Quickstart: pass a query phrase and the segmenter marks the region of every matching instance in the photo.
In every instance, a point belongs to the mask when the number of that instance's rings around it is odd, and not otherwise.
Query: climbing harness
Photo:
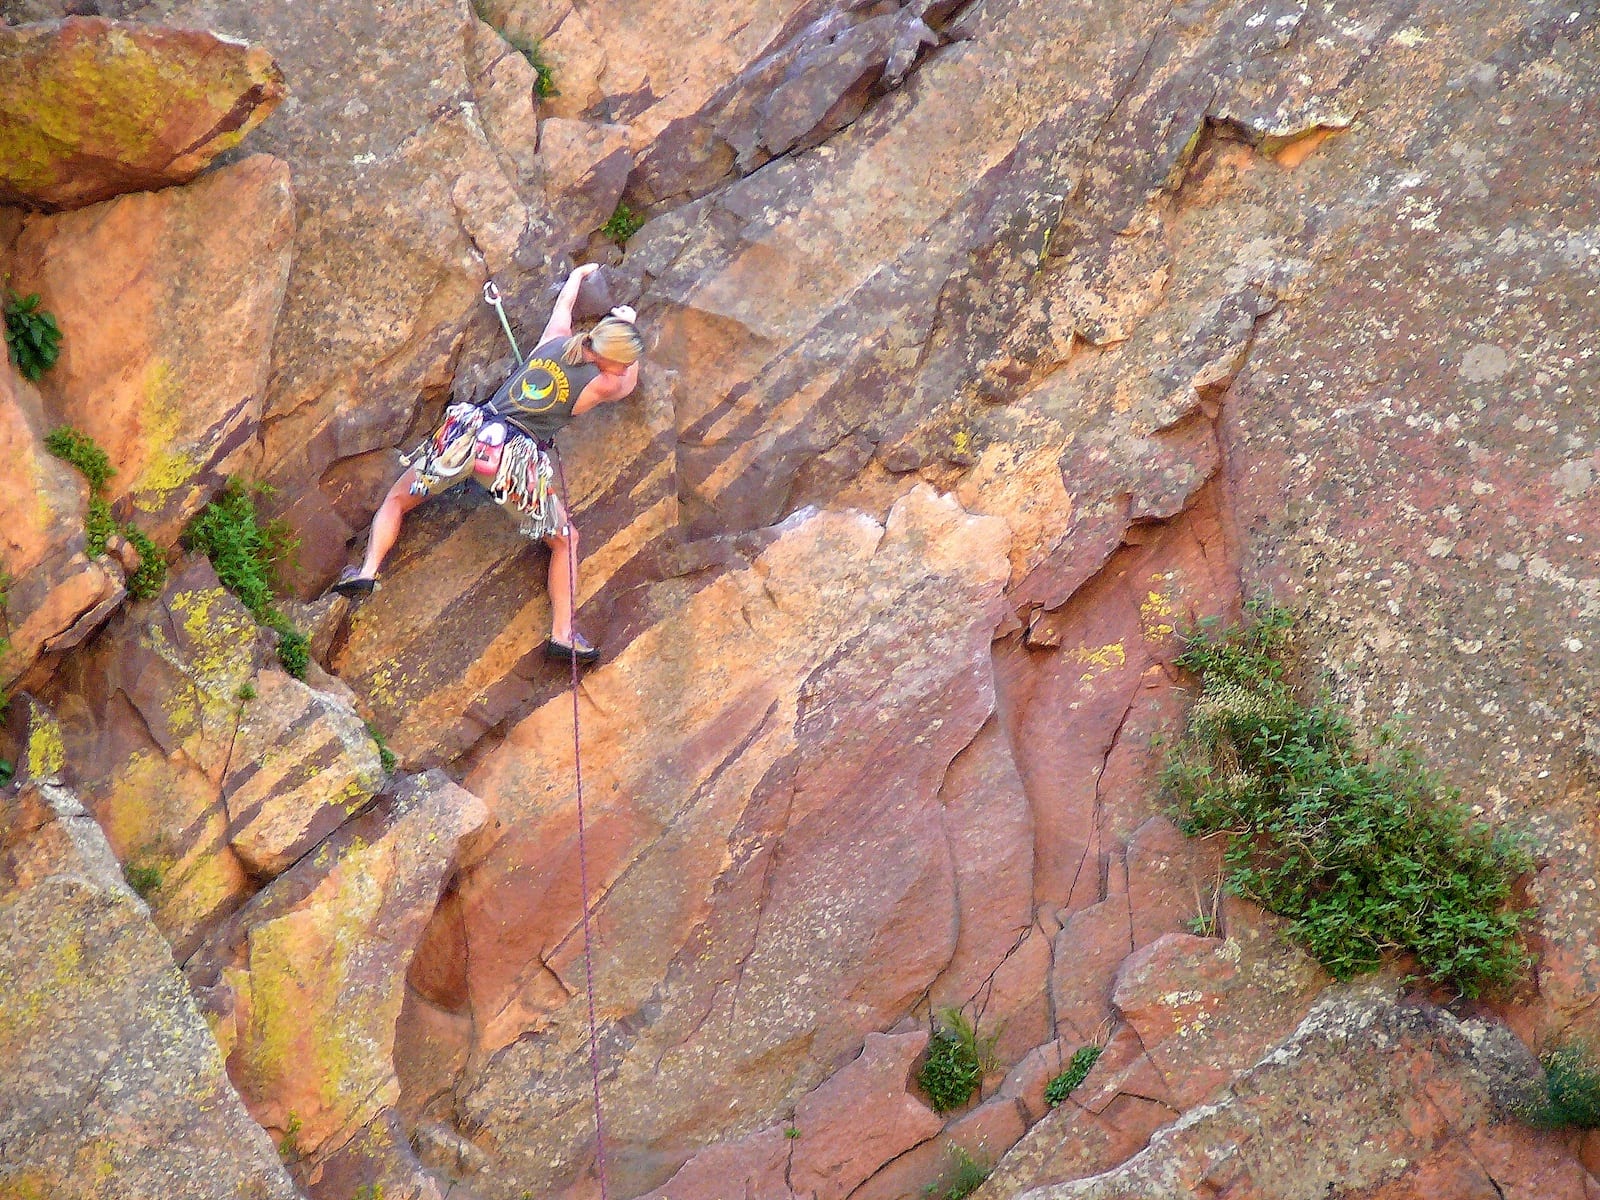
[[[609,1200],[606,1174],[593,966],[589,880],[587,867],[586,828],[581,760],[578,640],[575,629],[568,634],[577,823],[589,1048],[596,1141],[596,1166],[601,1200]],[[484,300],[495,308],[519,365],[525,361],[506,317],[500,293],[492,280],[483,289]],[[563,527],[567,535],[569,591],[575,611],[577,601],[576,548],[570,533],[570,516],[562,499]],[[568,495],[559,454],[552,443],[549,453],[555,464],[559,495],[564,498]]]

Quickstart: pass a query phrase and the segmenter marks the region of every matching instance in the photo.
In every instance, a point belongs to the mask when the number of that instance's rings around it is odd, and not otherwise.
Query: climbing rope
[[[484,300],[495,308],[502,327],[510,343],[519,365],[524,361],[524,359],[511,328],[510,324],[504,309],[501,295],[495,283],[491,280],[485,283],[483,290]]]
[[[601,1200],[608,1200],[601,1095],[592,947],[590,890],[587,866],[586,829],[581,762],[579,695],[579,673],[576,627],[568,631],[575,782],[589,1050],[596,1140],[596,1166]],[[571,516],[567,506],[567,490],[560,456],[552,443],[549,452],[555,463],[560,501],[565,519],[570,598],[575,613],[577,598],[576,550],[571,533]],[[519,364],[524,361],[505,312],[501,296],[493,280],[484,284],[483,299],[495,308]]]

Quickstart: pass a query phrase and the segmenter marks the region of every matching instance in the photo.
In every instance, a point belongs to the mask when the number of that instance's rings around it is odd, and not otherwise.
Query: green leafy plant
[[[187,549],[206,553],[221,583],[243,603],[257,621],[278,633],[277,655],[286,672],[303,679],[310,660],[308,640],[273,603],[281,585],[281,573],[291,564],[298,545],[285,521],[261,521],[255,501],[266,489],[231,479],[221,494],[192,519],[182,538]]]
[[[9,785],[15,776],[15,766],[9,759],[0,759],[0,788]],[[4,714],[4,703],[0,700],[0,715]]]
[[[166,561],[159,548],[149,536],[136,526],[128,524],[121,530],[139,556],[139,565],[128,577],[126,583],[129,594],[138,599],[146,599],[159,595],[166,583],[168,570]]]
[[[367,732],[376,745],[379,754],[381,767],[386,773],[393,771],[398,762],[397,757],[388,746],[385,735],[373,725],[371,721],[366,721],[365,725]]]
[[[1188,835],[1226,835],[1226,888],[1290,919],[1290,932],[1340,980],[1376,967],[1390,949],[1413,953],[1425,977],[1471,996],[1513,982],[1527,966],[1519,935],[1528,910],[1513,905],[1513,887],[1532,862],[1516,841],[1475,819],[1389,728],[1367,745],[1345,713],[1324,696],[1306,703],[1290,682],[1292,616],[1280,608],[1253,604],[1243,624],[1229,630],[1212,621],[1189,633],[1178,663],[1201,677],[1201,692],[1190,713],[1186,732],[1164,768],[1163,782],[1174,800],[1174,814]]]
[[[71,426],[62,425],[47,433],[44,444],[49,453],[77,468],[89,483],[91,494],[98,496],[104,492],[107,483],[115,472],[105,451],[89,436]]]
[[[1600,1071],[1591,1055],[1580,1045],[1567,1045],[1550,1050],[1540,1059],[1544,1069],[1543,1096],[1527,1107],[1523,1115],[1538,1128],[1555,1128],[1600,1129]]]
[[[36,293],[23,298],[8,290],[4,311],[5,325],[4,335],[10,358],[24,378],[36,383],[57,361],[62,334],[54,316],[40,308],[41,296]]]
[[[645,225],[647,218],[642,214],[636,213],[625,203],[619,201],[612,214],[601,227],[600,233],[621,247]]]
[[[965,1200],[983,1184],[992,1172],[992,1165],[972,1155],[962,1147],[951,1143],[949,1153],[953,1163],[953,1172],[948,1178],[937,1181],[924,1189],[924,1195],[942,1200]]]
[[[91,437],[72,427],[63,425],[53,430],[45,437],[45,450],[80,470],[89,484],[91,493],[85,517],[85,552],[92,558],[105,554],[111,537],[119,532],[132,545],[140,560],[139,567],[128,576],[125,587],[135,599],[147,599],[160,593],[166,582],[168,567],[162,551],[145,532],[132,523],[119,525],[104,495],[106,485],[115,472],[106,453]]]
[[[1044,1098],[1051,1107],[1059,1105],[1083,1082],[1102,1053],[1102,1047],[1095,1045],[1085,1045],[1076,1050],[1063,1071],[1050,1080],[1045,1089]]]
[[[296,1163],[302,1158],[302,1151],[298,1141],[298,1135],[302,1127],[302,1120],[292,1111],[288,1113],[283,1133],[278,1145],[278,1151],[281,1159],[288,1164]]]
[[[965,1104],[986,1073],[994,1067],[994,1047],[999,1034],[980,1038],[975,1024],[958,1009],[952,1007],[941,1010],[938,1024],[930,1038],[926,1059],[918,1074],[918,1082],[936,1112],[949,1112]]]
[[[130,864],[124,867],[124,877],[130,888],[142,899],[147,899],[161,887],[163,880],[162,872],[156,867]]]
[[[240,684],[236,691],[236,698],[242,702],[248,702],[257,698],[258,692],[252,682],[247,682]]]

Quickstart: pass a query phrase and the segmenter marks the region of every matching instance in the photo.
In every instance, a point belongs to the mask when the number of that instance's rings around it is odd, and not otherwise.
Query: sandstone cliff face
[[[149,906],[206,1011],[236,1092],[315,1196],[598,1196],[588,1002],[592,999],[609,1195],[895,1200],[946,1185],[953,1146],[997,1167],[985,1197],[1596,1196],[1595,1147],[1514,1119],[1551,1037],[1597,1037],[1593,886],[1594,428],[1598,14],[1581,5],[1015,0],[651,5],[520,0],[339,5],[121,0],[128,27],[203,26],[271,51],[289,95],[234,160],[184,186],[0,220],[9,270],[64,319],[66,354],[38,388],[0,372],[0,435],[20,473],[0,488],[11,647],[0,668],[38,695],[18,806],[59,774],[124,861],[161,872]],[[1187,932],[1216,889],[1218,847],[1186,841],[1166,817],[1155,774],[1187,702],[1178,631],[1263,592],[1304,610],[1316,664],[1365,722],[1397,715],[1472,804],[1534,846],[1537,968],[1514,998],[1468,1011],[1385,976],[1335,987],[1265,913],[1227,900],[1214,939]],[[652,342],[637,399],[585,415],[560,443],[583,544],[580,621],[606,653],[576,691],[542,656],[545,564],[492,505],[466,490],[415,511],[372,599],[298,607],[321,664],[300,684],[177,532],[229,473],[259,475],[302,540],[300,592],[315,595],[354,549],[406,446],[454,394],[480,396],[508,361],[480,285],[498,282],[525,348],[547,314],[548,286],[572,253],[611,260],[615,297],[637,305]],[[177,566],[161,597],[123,605],[120,567],[83,555],[81,483],[40,449],[45,430],[70,420],[112,451],[118,511],[145,522]],[[911,1083],[934,1013],[955,1005],[995,1036],[995,1066],[971,1105],[941,1117]],[[1084,1044],[1105,1048],[1079,1092],[1051,1109],[1045,1085]],[[651,218],[623,249],[598,232],[619,198]],[[18,916],[0,932],[36,973],[43,943]],[[363,721],[384,732],[401,768],[386,779]],[[584,828],[579,832],[573,711],[581,722]],[[579,854],[588,868],[592,962],[586,962]],[[553,69],[560,95],[539,98],[534,58]]]

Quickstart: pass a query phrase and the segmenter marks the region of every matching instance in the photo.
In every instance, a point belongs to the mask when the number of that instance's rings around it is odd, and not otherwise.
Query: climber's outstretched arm
[[[578,266],[569,276],[559,293],[552,313],[539,339],[541,345],[553,339],[572,337],[572,314],[581,285],[586,278],[600,269],[600,265],[595,262]]]

